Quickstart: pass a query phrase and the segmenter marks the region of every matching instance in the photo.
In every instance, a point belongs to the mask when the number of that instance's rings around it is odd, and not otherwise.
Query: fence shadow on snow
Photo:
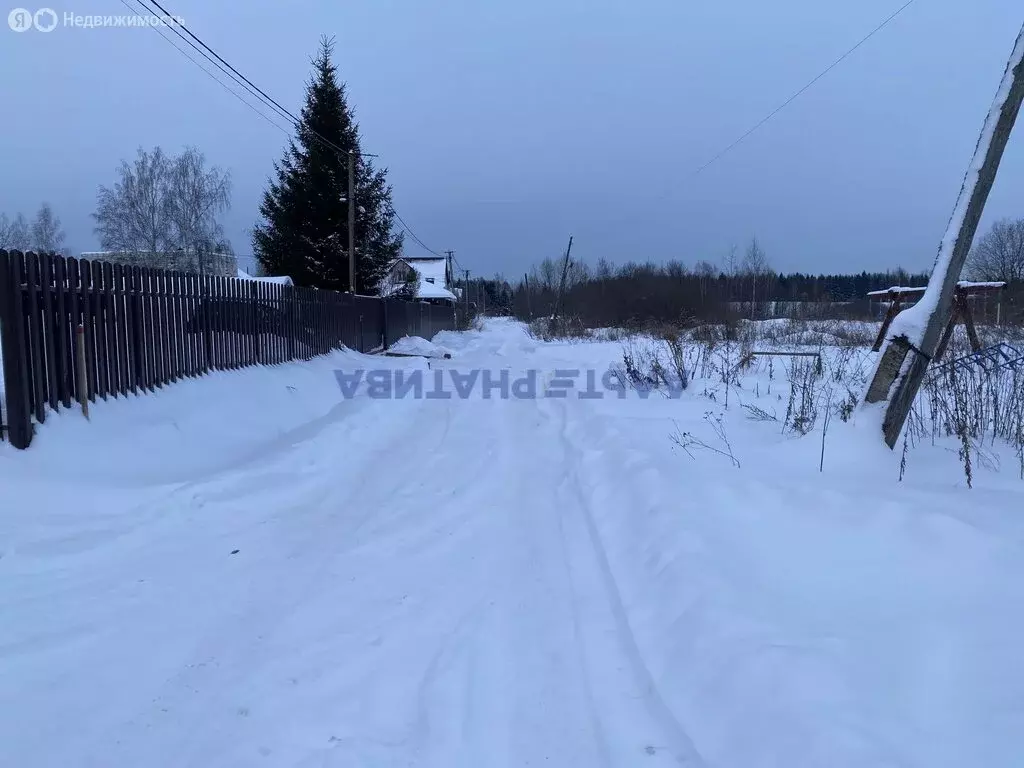
[[[420,302],[362,296],[212,275],[200,275],[53,256],[0,251],[0,339],[3,355],[6,435],[14,447],[25,448],[31,443],[34,423],[44,423],[48,412],[75,406],[80,401],[152,392],[181,378],[256,365],[309,359],[344,346],[364,352],[385,348],[406,334],[430,338],[437,332],[454,328],[454,309]],[[84,385],[80,383],[80,363],[84,362]]]

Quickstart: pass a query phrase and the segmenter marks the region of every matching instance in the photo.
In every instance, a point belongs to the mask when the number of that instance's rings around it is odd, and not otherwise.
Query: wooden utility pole
[[[971,246],[1006,145],[1024,99],[1024,28],[1022,28],[995,100],[986,119],[975,153],[966,175],[961,192],[941,245],[926,292],[918,304],[897,317],[893,323],[889,340],[878,361],[864,400],[868,405],[888,401],[882,426],[884,437],[890,448],[894,448],[939,342],[951,316],[956,286]],[[914,354],[908,366],[905,361],[912,350]]]
[[[347,195],[348,215],[348,242],[350,293],[356,294],[356,275],[355,230],[355,163],[356,155],[349,150],[347,167],[348,175],[348,191]]]
[[[568,270],[570,263],[570,255],[574,237],[570,236],[568,246],[564,256],[563,267],[556,303],[555,310],[553,314],[552,320],[557,321],[560,316],[567,277]]]
[[[447,257],[446,262],[446,287],[450,288],[454,286],[455,280],[455,276],[453,266],[453,262],[454,250],[446,250],[445,253]]]
[[[470,308],[469,295],[469,276],[470,272],[468,269],[464,269],[465,278],[464,283],[466,313],[467,323],[469,319]]]

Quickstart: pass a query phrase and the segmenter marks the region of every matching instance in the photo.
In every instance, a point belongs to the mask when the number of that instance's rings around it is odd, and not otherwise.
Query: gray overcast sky
[[[816,271],[930,267],[983,121],[1024,16],[1020,0],[920,0],[764,128],[697,177],[694,171],[893,12],[902,1],[742,0],[697,3],[692,0],[434,0],[247,0],[160,0],[220,54],[294,113],[300,109],[311,56],[322,33],[337,36],[337,63],[362,127],[363,146],[389,166],[397,210],[433,249],[454,248],[460,261],[478,274],[516,275],[543,257],[557,255],[571,232],[581,259],[719,261],[730,245],[758,235],[776,269]],[[0,59],[4,119],[0,211],[32,215],[43,199],[54,204],[74,252],[96,248],[90,216],[99,184],[111,184],[120,159],[133,157],[136,147],[196,145],[234,177],[233,208],[225,223],[238,254],[251,254],[250,234],[267,176],[286,139],[148,28],[58,29],[19,34],[0,27]],[[1024,215],[1024,126],[1020,126],[1007,151],[986,218]],[[52,8],[81,15],[129,13],[119,0],[79,0]]]

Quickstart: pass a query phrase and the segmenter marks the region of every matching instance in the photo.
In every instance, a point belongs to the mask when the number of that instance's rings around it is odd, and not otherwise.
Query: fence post
[[[58,369],[60,373],[59,382],[59,390],[61,402],[65,409],[69,409],[71,405],[74,372],[70,364],[73,357],[70,350],[68,293],[67,262],[63,256],[57,256],[54,261],[54,280],[56,288],[55,298],[57,355]]]
[[[260,360],[259,350],[260,344],[259,317],[260,317],[258,301],[257,285],[257,281],[248,281],[251,312],[251,326],[253,335],[252,342],[252,364],[257,365]]]
[[[27,317],[29,345],[27,357],[30,374],[30,393],[36,419],[38,423],[44,423],[46,416],[46,394],[45,390],[46,364],[43,354],[44,343],[40,302],[39,254],[29,252],[25,256],[26,272],[25,279],[27,294]]]
[[[40,255],[39,283],[41,292],[42,323],[43,327],[41,360],[45,362],[46,376],[47,403],[52,411],[56,412],[59,407],[59,392],[57,326],[55,315],[54,296],[54,274],[53,257],[49,254]]]
[[[387,351],[389,344],[388,311],[388,300],[385,298],[381,298],[382,318],[381,329],[382,327],[382,347],[383,351]]]
[[[204,359],[204,370],[207,374],[215,369],[213,355],[212,312],[211,284],[209,276],[204,274],[200,276],[201,296],[203,335],[205,352]]]
[[[25,345],[25,331],[21,289],[23,257],[18,251],[10,253],[0,250],[0,343],[2,347],[8,431],[9,440],[16,449],[28,448],[32,438],[32,426],[28,393],[27,360]]]
[[[290,360],[297,360],[297,337],[300,326],[298,314],[299,310],[294,286],[286,286],[281,289],[285,296],[284,303],[285,308],[284,313],[285,318],[284,331],[287,337],[288,343],[288,355]]]

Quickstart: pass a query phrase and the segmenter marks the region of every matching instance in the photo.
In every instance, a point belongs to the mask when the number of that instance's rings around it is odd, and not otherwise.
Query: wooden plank
[[[267,331],[265,343],[266,347],[265,363],[272,365],[278,363],[277,352],[278,336],[281,332],[278,314],[280,309],[277,304],[273,284],[262,284],[261,290],[267,311]]]
[[[247,281],[245,288],[246,293],[248,297],[247,328],[249,340],[248,355],[248,365],[256,365],[258,362],[258,331],[256,321],[258,311],[258,307],[256,297],[256,281]]]
[[[104,305],[106,341],[108,360],[108,391],[116,397],[125,390],[121,380],[121,372],[119,347],[118,342],[118,316],[114,290],[113,265],[105,261],[102,265],[102,273],[103,284],[102,301]]]
[[[243,340],[244,327],[243,323],[245,314],[243,308],[240,292],[240,280],[236,277],[229,277],[227,281],[229,294],[231,299],[231,333],[229,339],[232,369],[237,369],[241,367],[244,355],[242,344]]]
[[[108,357],[105,310],[103,299],[103,284],[102,263],[94,260],[91,265],[91,271],[92,279],[90,297],[91,309],[95,324],[94,342],[96,350],[96,394],[106,401],[109,391]]]
[[[154,316],[154,333],[155,373],[157,382],[161,387],[168,383],[167,368],[166,306],[165,281],[165,272],[160,269],[153,269],[151,276]]]
[[[124,267],[124,276],[126,284],[126,304],[127,346],[130,390],[134,394],[138,394],[140,390],[145,388],[142,369],[142,312],[139,297],[139,268],[133,265]]]
[[[95,311],[92,298],[92,265],[89,260],[83,259],[79,261],[79,299],[82,318],[82,325],[84,330],[86,390],[84,399],[94,402],[97,394],[97,372],[95,342]]]
[[[198,344],[199,373],[203,374],[211,370],[210,361],[212,341],[209,330],[209,310],[207,275],[195,276],[197,308],[198,328],[199,337]]]
[[[182,377],[181,352],[181,327],[180,318],[179,295],[177,280],[178,273],[172,270],[167,272],[166,280],[168,311],[169,363],[169,377],[171,382],[176,382]]]
[[[248,282],[234,277],[233,282],[236,307],[236,352],[237,356],[236,365],[240,369],[250,365],[252,358],[252,338],[251,327],[252,314]]]
[[[24,256],[19,252],[0,251],[0,344],[2,348],[7,430],[7,436],[14,448],[23,449],[30,445],[33,433],[28,375],[28,358],[25,343],[23,296],[21,287],[24,276]]]
[[[69,380],[72,396],[72,400],[76,403],[80,402],[78,374],[79,368],[79,352],[77,342],[77,328],[83,324],[80,285],[80,266],[77,259],[72,257],[66,260],[67,299],[69,324]]]
[[[183,376],[182,349],[182,330],[180,300],[179,274],[175,271],[169,271],[167,277],[168,304],[170,347],[170,380],[176,382]]]
[[[324,351],[324,315],[325,295],[325,291],[317,291],[315,295],[315,314],[314,321],[315,355],[318,356],[322,355]]]
[[[240,283],[240,289],[244,297],[246,321],[245,327],[246,333],[246,365],[254,365],[256,361],[256,305],[254,299],[254,281],[245,281]]]
[[[182,321],[182,357],[183,375],[190,377],[194,374],[194,363],[192,343],[195,337],[195,315],[191,303],[191,290],[190,275],[186,273],[179,273],[179,288],[181,293],[180,304],[180,309]]]
[[[327,336],[326,353],[333,352],[336,348],[338,332],[337,329],[337,303],[339,294],[333,291],[328,293],[328,299],[326,303],[326,320],[325,325]]]
[[[56,353],[58,362],[58,391],[63,408],[71,408],[73,399],[72,381],[74,376],[72,365],[70,334],[75,326],[69,314],[67,278],[67,259],[59,256],[54,260]]]
[[[186,331],[185,340],[187,371],[189,376],[197,376],[199,369],[199,341],[201,337],[199,330],[196,295],[197,283],[194,275],[185,272],[183,276],[184,290],[184,315],[186,319]]]
[[[292,286],[286,286],[287,306],[287,344],[288,356],[290,360],[296,360],[298,352],[298,342],[300,315],[300,310],[299,295],[296,288]]]
[[[959,313],[961,318],[964,323],[973,352],[977,352],[981,350],[982,346],[975,326],[972,309],[965,295],[961,294],[959,297]]]
[[[189,275],[185,273],[179,273],[179,287],[181,292],[180,307],[182,322],[182,340],[183,370],[186,376],[192,376],[193,362],[191,340],[193,335],[189,331],[194,316],[190,306],[190,290]]]
[[[225,330],[228,324],[227,307],[225,300],[225,293],[224,278],[218,275],[213,276],[214,292],[216,299],[215,305],[217,309],[215,314],[216,330],[215,338],[216,356],[218,369],[223,370],[227,368],[226,334]]]
[[[40,299],[40,269],[39,258],[35,253],[26,254],[26,271],[27,313],[31,391],[33,410],[37,422],[44,423],[46,415],[46,364],[44,346],[43,320]]]
[[[217,370],[217,334],[216,325],[218,313],[215,292],[215,281],[212,275],[204,274],[203,277],[205,296],[204,309],[206,314],[207,332],[209,347],[208,367],[211,372]]]
[[[169,382],[176,382],[180,377],[178,357],[178,325],[177,298],[175,292],[175,271],[167,270],[164,276],[167,329],[167,376]]]
[[[190,317],[187,304],[187,275],[179,271],[176,275],[177,302],[179,323],[179,348],[181,376],[186,378],[190,373],[190,368],[188,342],[189,335],[187,331]]]
[[[233,368],[232,349],[233,309],[230,288],[229,279],[224,276],[217,276],[222,296],[221,302],[222,310],[222,335],[223,367],[229,370]]]
[[[281,346],[281,336],[284,327],[283,320],[281,313],[282,309],[278,288],[279,287],[273,284],[267,284],[268,302],[272,308],[272,324],[273,330],[271,337],[270,362],[275,365],[281,362],[280,348]]]
[[[140,270],[141,284],[141,294],[144,322],[143,326],[144,336],[144,347],[147,385],[150,392],[154,391],[161,386],[157,361],[156,320],[157,311],[153,270],[145,267]]]
[[[40,284],[43,328],[42,341],[44,346],[43,355],[46,371],[47,404],[51,410],[57,411],[60,405],[59,388],[59,364],[57,339],[58,329],[55,313],[53,258],[48,254],[42,254],[40,258]]]
[[[264,342],[265,346],[264,362],[271,365],[276,363],[276,336],[278,332],[277,308],[274,302],[274,298],[272,290],[272,285],[264,283],[261,287],[261,292],[266,312],[266,334]]]
[[[278,364],[280,361],[280,342],[283,325],[277,287],[271,283],[266,286],[267,290],[268,303],[272,309],[272,326],[273,330],[271,334],[270,343],[271,347],[269,356],[272,364]]]
[[[114,306],[115,330],[115,336],[117,352],[117,365],[119,373],[118,382],[118,393],[125,397],[131,389],[131,374],[129,366],[128,335],[128,310],[126,300],[125,273],[123,265],[119,264],[113,264],[111,270],[112,301]]]
[[[223,318],[218,280],[215,275],[207,276],[209,286],[210,330],[212,342],[211,355],[211,370],[220,370],[222,366],[221,346],[222,334],[221,330]]]
[[[893,297],[888,310],[884,318],[875,341],[873,345],[872,350],[876,352],[880,350],[893,321],[899,311],[900,301],[899,297]]]
[[[152,390],[152,381],[150,375],[148,333],[147,334],[148,314],[144,268],[137,266],[132,267],[132,277],[135,309],[136,347],[137,354],[136,365],[138,372],[138,383],[141,394]]]

